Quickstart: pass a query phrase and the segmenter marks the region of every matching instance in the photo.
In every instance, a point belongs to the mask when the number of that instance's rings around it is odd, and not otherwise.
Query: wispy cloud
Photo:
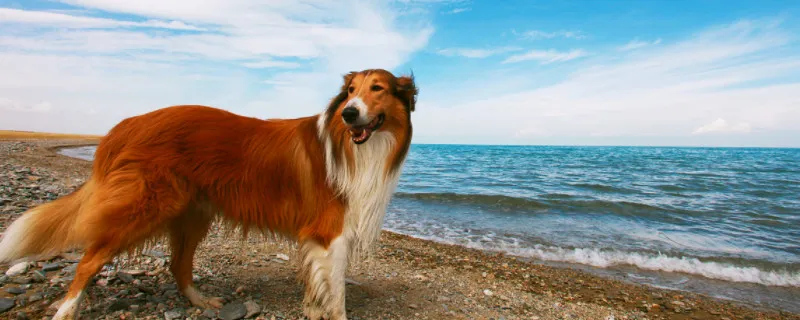
[[[215,0],[198,2],[181,0],[156,2],[132,2],[120,0],[65,0],[68,9],[57,12],[0,8],[0,71],[0,101],[4,110],[0,122],[0,127],[32,130],[104,132],[119,119],[171,104],[196,103],[209,104],[247,115],[262,117],[287,117],[305,115],[321,110],[340,81],[344,72],[366,68],[394,69],[407,61],[411,54],[425,47],[433,32],[428,15],[400,16],[390,3],[355,0],[343,3],[320,0],[266,3],[254,0],[230,1]],[[33,122],[24,112],[30,110],[47,110]],[[406,7],[421,5],[412,0]],[[273,86],[266,86],[265,78],[272,81]],[[48,101],[48,108],[43,108],[42,101]]]
[[[129,27],[152,28],[179,30],[203,31],[207,29],[190,25],[180,21],[174,21],[150,20],[142,22],[109,19],[66,14],[54,12],[21,10],[9,8],[0,8],[0,23],[15,23],[53,27],[55,26],[73,28],[114,28]]]
[[[549,50],[531,50],[525,53],[510,56],[503,61],[503,63],[514,63],[533,60],[538,61],[543,64],[547,64],[557,62],[564,62],[580,58],[589,55],[584,49],[575,49],[568,51],[560,51],[551,49]]]
[[[636,39],[633,40],[622,46],[618,48],[621,51],[628,51],[640,49],[649,46],[656,45],[660,44],[662,40],[660,38],[653,41],[643,41]]]
[[[540,39],[565,38],[570,39],[583,39],[587,36],[581,31],[560,30],[558,31],[548,31],[536,30],[520,31],[512,30],[512,34],[516,35],[522,39],[533,39],[531,40]]]
[[[450,48],[438,50],[437,53],[441,55],[448,56],[460,56],[470,58],[484,58],[495,55],[522,50],[518,47],[501,47],[499,48],[486,49],[466,48]]]
[[[444,12],[447,14],[455,14],[471,11],[472,9],[468,7],[461,7],[459,8],[455,8],[451,10]]]
[[[745,122],[741,122],[734,125],[727,122],[725,119],[719,118],[710,123],[700,127],[693,131],[692,134],[697,135],[697,134],[720,133],[747,133],[751,131],[751,127],[749,123]]]
[[[800,53],[790,33],[772,21],[740,21],[696,32],[682,40],[643,48],[632,54],[620,57],[616,49],[594,52],[592,60],[571,67],[569,71],[557,70],[566,77],[556,82],[503,95],[495,95],[444,108],[420,106],[415,125],[421,141],[437,141],[425,136],[426,132],[443,132],[453,143],[465,141],[455,137],[464,137],[473,143],[610,143],[622,143],[636,141],[640,144],[662,144],[702,145],[731,133],[748,133],[730,144],[787,145],[797,146],[796,139],[800,134],[800,111],[797,107],[797,94],[800,90],[800,84],[794,76],[800,72]],[[434,120],[448,117],[453,110],[458,110],[459,121],[444,124]],[[531,56],[547,59],[558,54],[537,53]],[[432,105],[447,105],[445,101],[432,101]],[[482,128],[480,135],[473,134],[476,127]],[[717,135],[699,134],[711,132],[722,133]],[[709,123],[710,119],[723,119]]]

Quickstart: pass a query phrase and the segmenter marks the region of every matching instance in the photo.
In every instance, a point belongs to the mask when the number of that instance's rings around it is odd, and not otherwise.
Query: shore
[[[683,292],[665,290],[598,276],[572,268],[550,266],[499,254],[432,242],[384,231],[372,260],[348,271],[347,313],[351,319],[704,319],[800,319],[799,315]],[[222,310],[199,310],[178,294],[168,268],[169,251],[161,245],[137,260],[129,260],[121,257],[97,276],[87,291],[87,298],[81,308],[83,318],[94,319],[241,319],[240,314],[245,312],[249,319],[301,319],[302,288],[295,278],[296,258],[293,246],[266,241],[253,237],[244,243],[213,230],[198,250],[195,265],[196,280],[204,293],[225,297],[226,305]],[[89,176],[92,163],[55,154],[56,148],[97,143],[90,137],[68,140],[6,137],[0,136],[0,229],[4,229],[29,207],[71,192]],[[34,262],[18,275],[0,276],[0,317],[11,319],[40,319],[56,312],[50,306],[62,298],[81,252],[71,252],[43,261]],[[0,271],[4,272],[12,266],[0,265]]]

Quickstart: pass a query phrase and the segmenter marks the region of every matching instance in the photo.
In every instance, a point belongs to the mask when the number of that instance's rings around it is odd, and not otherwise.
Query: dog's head
[[[339,93],[333,100],[327,110],[327,118],[328,122],[339,121],[345,127],[353,143],[362,144],[368,141],[372,134],[380,130],[392,131],[397,130],[406,131],[410,125],[410,115],[415,109],[417,90],[412,76],[395,77],[392,73],[382,69],[370,69],[357,72],[350,72],[344,76],[344,82]]]

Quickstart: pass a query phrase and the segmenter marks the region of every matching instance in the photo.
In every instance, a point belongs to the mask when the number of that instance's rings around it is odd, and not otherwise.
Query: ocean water
[[[450,145],[412,145],[398,188],[387,213],[385,229],[421,238],[510,254],[543,262],[567,264],[658,286],[698,291],[720,297],[759,303],[800,312],[800,235],[800,149],[626,147],[484,146]],[[93,154],[92,146],[63,150],[65,154],[90,159]]]

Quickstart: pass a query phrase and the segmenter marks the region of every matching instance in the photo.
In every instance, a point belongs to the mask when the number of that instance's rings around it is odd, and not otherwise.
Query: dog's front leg
[[[304,313],[310,320],[324,319],[341,320],[346,319],[345,298],[345,273],[348,260],[348,249],[345,237],[340,236],[332,240],[327,248],[315,240],[310,239],[302,243],[300,248],[301,266],[301,277],[305,285],[305,292],[303,305]]]

